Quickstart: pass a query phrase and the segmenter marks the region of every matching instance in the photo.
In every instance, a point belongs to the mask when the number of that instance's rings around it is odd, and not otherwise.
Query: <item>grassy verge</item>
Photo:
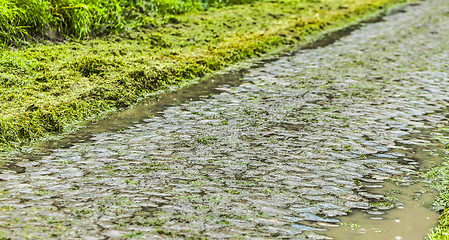
[[[130,29],[157,23],[153,21],[156,14],[178,14],[205,10],[211,7],[215,7],[252,2],[254,0],[0,0],[0,44],[12,46],[16,46],[25,45],[33,41],[46,39],[54,41],[69,37],[79,38],[83,38],[95,35],[101,35],[113,32],[118,32],[124,29]]]
[[[147,26],[141,22],[140,26],[120,33],[82,41],[71,41],[63,44],[41,43],[24,49],[14,50],[3,50],[0,55],[0,145],[2,149],[14,148],[35,139],[41,138],[47,134],[66,131],[69,124],[85,120],[103,112],[126,107],[152,92],[196,78],[242,60],[261,55],[287,45],[306,43],[319,33],[346,26],[374,13],[378,13],[393,5],[409,1],[405,0],[270,0],[210,9],[202,12],[190,12],[179,15],[166,14],[151,16],[151,25]]]
[[[430,231],[426,239],[432,240],[436,240],[449,239],[449,138],[440,138],[441,143],[443,144],[446,155],[445,157],[446,161],[440,166],[434,168],[429,171],[424,176],[431,181],[431,185],[439,194],[435,201],[433,207],[437,210],[442,213],[440,218],[439,225]],[[446,128],[445,131],[449,132],[449,128]]]

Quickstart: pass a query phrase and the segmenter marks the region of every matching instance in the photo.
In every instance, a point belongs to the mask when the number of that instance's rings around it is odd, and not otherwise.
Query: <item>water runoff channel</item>
[[[303,231],[317,232],[317,235],[307,235],[311,238],[322,239],[423,239],[430,228],[436,225],[438,214],[428,208],[435,196],[435,192],[429,189],[418,174],[414,173],[410,175],[417,175],[405,182],[398,179],[390,182],[391,178],[366,178],[358,183],[362,186],[356,191],[371,200],[369,209],[352,209],[346,216],[338,217],[331,221],[324,221],[320,218],[302,221]],[[240,86],[244,81],[242,77],[251,69],[261,68],[281,58],[287,58],[301,52],[291,52],[276,58],[262,61],[247,69],[218,74],[203,80],[198,84],[183,88],[173,92],[161,94],[153,98],[142,101],[133,107],[117,113],[103,120],[93,123],[86,127],[57,141],[43,143],[29,154],[15,156],[15,159],[3,165],[2,169],[22,173],[26,171],[19,163],[23,161],[35,161],[51,153],[53,149],[64,148],[69,148],[77,143],[89,142],[93,136],[106,132],[114,132],[138,124],[145,123],[149,115],[156,116],[161,116],[165,109],[194,101],[205,99],[223,92],[223,89],[229,89]],[[419,167],[417,172],[424,171],[443,162],[443,157],[438,141],[431,139],[446,134],[435,128],[415,129],[414,133],[404,135],[401,140],[396,143],[399,147],[367,157],[389,159],[406,164],[413,164]],[[367,23],[362,24],[331,34],[324,39],[302,49],[312,49],[328,45],[349,34]]]

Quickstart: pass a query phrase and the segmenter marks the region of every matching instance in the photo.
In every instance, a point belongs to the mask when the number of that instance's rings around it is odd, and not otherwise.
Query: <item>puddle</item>
[[[430,229],[436,226],[440,215],[428,208],[438,193],[426,187],[426,183],[421,182],[401,184],[400,183],[387,182],[374,185],[366,184],[365,190],[370,194],[377,195],[383,195],[385,199],[390,199],[391,206],[386,206],[374,201],[370,203],[375,208],[368,210],[356,210],[352,212],[347,216],[339,218],[341,222],[339,227],[329,228],[325,235],[337,239],[343,239],[347,240],[356,239],[362,239],[367,240],[382,239],[403,240],[424,239]],[[384,157],[405,154],[399,161],[409,162],[409,164],[419,164],[419,171],[425,171],[434,166],[442,163],[443,159],[438,141],[432,139],[432,133],[428,130],[423,130],[422,133],[408,135],[403,137],[403,141],[398,142],[399,147],[406,147],[407,150],[397,150],[381,155]]]
[[[422,192],[425,188],[425,184],[421,183],[410,186],[404,187],[397,186],[392,183],[385,183],[383,188],[371,192],[382,194],[386,191],[393,191],[400,192],[394,195],[398,200],[396,205],[392,210],[382,211],[364,211],[356,210],[346,217],[341,218],[342,226],[334,228],[330,228],[325,234],[336,239],[354,240],[359,239],[369,240],[372,239],[382,239],[403,240],[424,239],[430,229],[436,226],[439,215],[435,212],[428,209],[425,205],[431,203],[435,196],[433,192]]]

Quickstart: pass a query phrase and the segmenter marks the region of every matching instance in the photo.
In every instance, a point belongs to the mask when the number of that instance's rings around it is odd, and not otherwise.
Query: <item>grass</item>
[[[403,3],[410,0],[268,0],[247,2],[240,0],[201,2],[135,1],[130,2],[106,0],[96,1],[76,1],[72,0],[54,1],[39,0],[27,1],[29,8],[39,3],[48,6],[50,10],[34,11],[32,16],[26,11],[17,11],[24,8],[20,1],[0,1],[4,10],[0,28],[4,33],[3,44],[8,47],[0,51],[0,148],[5,151],[16,148],[52,133],[70,132],[72,124],[85,122],[89,119],[102,113],[128,107],[141,98],[172,85],[179,85],[248,58],[257,57],[288,45],[300,45],[309,42],[321,33],[346,26],[373,14],[378,13],[395,4]],[[49,34],[61,39],[70,40],[63,43],[57,43],[44,34]],[[107,4],[115,4],[111,11],[101,12]]]
[[[252,2],[252,0],[152,0],[144,0],[0,0],[0,41],[3,45],[18,46],[25,44],[30,41],[42,39],[59,40],[69,37],[78,38],[85,38],[94,35],[102,35],[143,26],[153,25],[158,25],[154,18],[155,15],[172,14],[180,14],[189,12],[206,10],[211,7],[215,7]]]
[[[449,159],[448,155],[449,151],[449,138],[439,138],[439,139],[443,146],[445,154],[446,152],[445,162],[439,166],[436,167],[426,172],[425,177],[431,181],[431,186],[440,193],[433,204],[433,208],[441,213],[441,214],[438,226],[431,230],[426,239],[433,240],[445,240],[449,239]],[[449,131],[449,127],[443,130],[445,131]]]

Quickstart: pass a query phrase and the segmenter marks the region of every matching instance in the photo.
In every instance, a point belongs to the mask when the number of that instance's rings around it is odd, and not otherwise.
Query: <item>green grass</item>
[[[172,85],[179,85],[248,58],[257,57],[281,48],[286,45],[300,45],[309,42],[321,33],[352,24],[374,13],[378,13],[395,4],[403,3],[409,0],[267,0],[244,3],[245,0],[200,2],[177,3],[135,0],[131,2],[106,0],[96,1],[52,1],[48,4],[50,11],[22,11],[17,17],[12,9],[20,8],[20,1],[1,1],[4,8],[1,31],[14,31],[5,24],[17,27],[17,31],[3,34],[13,40],[3,40],[11,49],[0,50],[0,145],[2,149],[15,148],[51,133],[59,133],[69,131],[72,124],[81,122],[105,112],[128,107],[142,97]],[[63,39],[73,39],[64,43],[48,42],[44,36],[46,31]],[[111,11],[105,11],[107,4],[115,4]],[[46,1],[32,0],[28,6]],[[25,48],[22,42],[34,43]],[[12,50],[13,42],[21,43]],[[69,36],[87,39],[77,40]]]
[[[438,226],[431,230],[426,239],[433,240],[445,240],[449,239],[449,159],[448,155],[449,151],[449,138],[439,138],[439,139],[443,146],[444,152],[446,153],[445,162],[439,166],[436,167],[426,172],[425,177],[431,181],[431,185],[439,194],[433,204],[433,208],[438,211],[442,213],[440,217],[439,224]],[[445,131],[449,131],[449,127],[443,130]]]
[[[180,14],[189,12],[206,10],[211,7],[215,7],[252,2],[252,0],[142,0],[0,0],[0,43],[4,45],[15,46],[19,46],[33,40],[45,39],[54,40],[60,40],[68,37],[77,38],[85,38],[94,35],[102,35],[114,32],[119,32],[125,29],[129,30],[137,27],[158,25],[158,21],[153,20],[156,15],[173,14]]]

